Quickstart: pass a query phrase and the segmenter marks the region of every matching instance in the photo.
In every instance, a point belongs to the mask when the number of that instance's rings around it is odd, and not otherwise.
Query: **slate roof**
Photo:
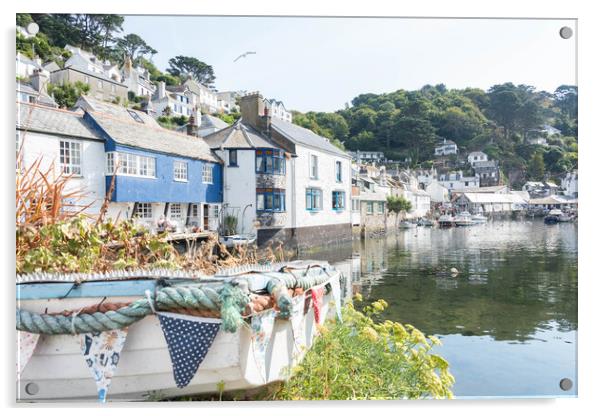
[[[88,97],[82,97],[78,102],[110,137],[119,144],[127,146],[190,158],[205,160],[218,163],[222,162],[212,153],[208,145],[200,138],[187,135],[163,128],[148,114],[98,100]],[[137,121],[134,117],[139,118],[141,122]]]
[[[268,139],[249,126],[244,123],[239,119],[236,123],[223,129],[208,135],[204,137],[205,142],[213,149],[222,148],[252,149],[259,148],[279,148]]]
[[[327,152],[336,154],[347,159],[351,159],[351,156],[344,151],[333,145],[328,139],[316,134],[310,130],[286,121],[281,120],[277,118],[272,118],[271,123],[271,127],[284,136],[293,142],[301,145],[319,149]]]
[[[41,105],[25,103],[18,103],[17,122],[17,129],[25,130],[51,134],[97,140],[103,139],[89,127],[83,119],[83,115],[81,113],[53,108]]]
[[[51,97],[45,93],[40,94],[31,84],[17,80],[16,85],[16,91],[37,97],[37,102],[40,104],[53,107],[58,107],[58,106],[52,97]]]
[[[229,124],[218,118],[207,114],[203,114],[201,117],[201,122],[200,127],[201,129],[209,127],[212,127],[218,129],[223,129],[229,126]]]

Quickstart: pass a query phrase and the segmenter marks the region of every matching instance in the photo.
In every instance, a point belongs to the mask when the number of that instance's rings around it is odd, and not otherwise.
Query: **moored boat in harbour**
[[[457,226],[468,226],[473,225],[473,222],[472,217],[470,213],[466,211],[463,211],[454,218],[454,224]]]

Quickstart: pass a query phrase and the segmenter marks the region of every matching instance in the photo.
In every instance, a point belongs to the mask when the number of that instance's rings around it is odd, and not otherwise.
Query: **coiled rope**
[[[247,280],[241,278],[231,281],[225,281],[219,289],[206,285],[191,285],[160,288],[147,296],[118,309],[91,313],[80,313],[69,316],[58,314],[41,314],[20,309],[16,309],[16,329],[33,333],[52,335],[77,334],[99,332],[126,327],[157,311],[180,309],[211,310],[220,311],[223,329],[228,332],[235,332],[242,324],[244,320],[242,316],[246,305],[250,302],[250,293]],[[306,289],[325,283],[331,277],[325,269],[320,267],[318,271],[310,272],[309,267],[306,271],[295,270],[288,273],[266,273],[269,278],[265,290],[274,297],[282,318],[290,318],[292,299],[287,290],[299,287]]]

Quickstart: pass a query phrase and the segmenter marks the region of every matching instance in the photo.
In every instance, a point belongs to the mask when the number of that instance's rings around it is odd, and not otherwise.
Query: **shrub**
[[[388,305],[384,300],[379,300],[363,308],[363,313],[355,309],[352,302],[346,304],[343,311],[343,323],[337,324],[331,320],[320,330],[321,335],[304,357],[302,363],[293,369],[291,378],[269,397],[284,400],[322,400],[430,398],[453,398],[451,388],[455,378],[450,374],[448,362],[431,351],[433,347],[441,344],[437,338],[425,335],[413,326],[390,321],[376,322],[372,317],[378,317]]]

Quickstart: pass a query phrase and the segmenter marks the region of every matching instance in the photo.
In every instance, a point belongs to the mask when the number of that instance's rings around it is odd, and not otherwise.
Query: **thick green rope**
[[[236,332],[240,320],[236,316],[240,317],[250,297],[237,284],[225,283],[219,290],[209,287],[193,286],[169,287],[158,289],[155,294],[150,294],[149,299],[145,298],[139,299],[126,306],[114,311],[78,314],[74,313],[72,316],[40,314],[20,309],[16,309],[16,329],[34,333],[49,334],[74,334],[98,332],[126,327],[153,313],[153,308],[157,310],[171,310],[180,308],[219,310],[223,316],[234,317],[223,322],[224,329],[229,332]]]
[[[16,329],[33,333],[57,335],[66,334],[76,334],[105,331],[126,327],[153,313],[153,309],[166,311],[181,308],[220,311],[223,329],[229,332],[235,332],[243,322],[242,313],[250,300],[248,288],[239,282],[226,282],[218,289],[205,285],[193,285],[161,288],[149,294],[149,298],[141,298],[122,308],[113,311],[75,314],[71,316],[40,314],[20,309],[16,309]],[[304,270],[295,270],[288,273],[266,273],[269,278],[266,289],[276,300],[282,318],[290,318],[292,299],[286,290],[300,287],[305,290],[328,281],[331,276],[320,267]]]

